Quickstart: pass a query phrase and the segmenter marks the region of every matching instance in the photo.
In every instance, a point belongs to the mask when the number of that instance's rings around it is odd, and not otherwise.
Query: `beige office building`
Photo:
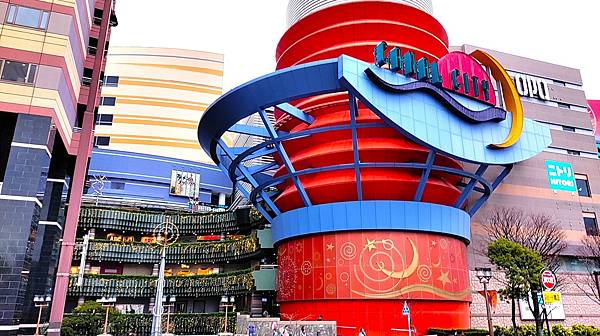
[[[105,76],[96,129],[95,145],[101,148],[162,156],[206,163],[213,163],[200,148],[197,139],[197,125],[206,108],[222,94],[223,65],[224,55],[208,52],[178,49],[134,47],[112,47],[108,55]]]
[[[543,153],[529,160],[516,164],[512,171],[474,218],[472,222],[472,243],[470,247],[470,269],[487,265],[487,260],[480,253],[485,233],[483,228],[494,209],[500,207],[516,207],[527,213],[546,214],[559,223],[565,235],[568,246],[561,254],[561,263],[558,275],[559,285],[558,291],[562,294],[561,302],[551,306],[550,324],[571,325],[575,324],[600,325],[600,307],[581,290],[591,279],[581,251],[582,240],[589,235],[599,235],[597,217],[600,216],[600,169],[596,145],[580,71],[576,69],[495,51],[488,51],[496,57],[514,79],[520,95],[526,117],[547,125],[551,129],[552,143]],[[548,160],[571,164],[578,192],[570,192],[550,189],[547,165]],[[486,312],[483,295],[473,294],[471,326],[487,328]],[[511,305],[498,298],[498,305],[492,314],[494,325],[511,325]],[[533,323],[526,301],[517,308],[517,323]],[[473,290],[478,291],[484,289],[473,271],[471,278]],[[498,280],[492,280],[490,290],[498,290],[504,287]],[[455,49],[469,53],[478,48],[466,45]],[[532,85],[538,89],[531,90]]]

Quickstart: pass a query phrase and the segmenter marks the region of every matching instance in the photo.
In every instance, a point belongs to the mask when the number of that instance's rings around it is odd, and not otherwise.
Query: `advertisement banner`
[[[172,173],[170,187],[170,193],[171,195],[195,198],[199,197],[200,179],[200,174],[196,173],[188,172],[177,170],[172,170]]]

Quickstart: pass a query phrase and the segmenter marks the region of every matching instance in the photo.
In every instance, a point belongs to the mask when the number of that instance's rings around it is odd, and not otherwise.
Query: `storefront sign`
[[[543,100],[550,100],[550,94],[548,85],[547,81],[543,79],[521,74],[515,74],[513,78],[517,91],[520,96],[527,97],[535,98]]]
[[[383,90],[396,93],[404,93],[414,91],[426,91],[460,117],[472,123],[480,123],[492,121],[501,122],[507,118],[506,111],[510,112],[512,124],[508,135],[501,143],[489,144],[489,148],[498,149],[509,148],[517,143],[523,131],[524,116],[523,109],[517,90],[509,75],[499,62],[491,55],[481,50],[476,50],[469,54],[458,52],[452,52],[444,56],[436,62],[429,62],[427,58],[423,57],[417,60],[414,52],[408,51],[402,54],[400,48],[394,47],[388,50],[388,45],[384,40],[374,48],[374,62],[377,67],[384,67],[391,71],[416,80],[400,85],[391,84],[370,69],[365,70],[367,77]],[[449,93],[462,95],[487,104],[487,108],[480,110],[473,110],[461,104],[459,99]],[[502,89],[504,104],[507,110],[496,107],[496,99],[488,71],[499,82]]]
[[[570,163],[548,160],[546,160],[546,167],[548,179],[549,181],[550,189],[554,190],[558,190],[570,192],[577,192],[577,188],[573,171],[572,167]]]

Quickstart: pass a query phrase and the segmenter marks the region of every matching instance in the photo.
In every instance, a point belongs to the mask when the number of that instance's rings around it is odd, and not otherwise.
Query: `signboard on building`
[[[590,114],[590,118],[592,123],[592,126],[596,139],[600,139],[600,127],[598,127],[598,116],[600,113],[600,100],[589,100],[588,103],[588,110]]]
[[[561,302],[561,296],[560,292],[552,291],[545,291],[547,292],[543,292],[543,299],[545,304],[548,305],[557,303]]]
[[[527,75],[519,74],[515,74],[513,78],[517,91],[520,96],[540,99],[545,101],[551,99],[547,80]]]
[[[199,197],[200,181],[200,174],[191,172],[187,172],[179,170],[172,170],[171,180],[170,185],[170,193],[171,195],[195,198]]]
[[[540,306],[540,310],[545,306],[548,313],[548,320],[565,320],[565,313],[563,303],[561,300],[556,301],[552,302],[546,302],[545,304],[543,300],[546,294],[538,293],[538,299]],[[533,307],[533,303],[530,296],[528,302],[525,300],[519,300],[520,315],[522,320],[533,321],[534,319],[531,307]],[[546,293],[557,293],[555,292],[543,292]]]
[[[558,190],[570,192],[577,192],[577,188],[575,178],[571,164],[566,162],[562,162],[549,160],[546,160],[546,167],[548,179],[549,181],[550,189],[554,190]]]

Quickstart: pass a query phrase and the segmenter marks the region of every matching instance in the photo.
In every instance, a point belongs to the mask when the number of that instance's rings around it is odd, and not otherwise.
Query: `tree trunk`
[[[540,309],[540,303],[538,299],[537,291],[532,291],[531,293],[533,304],[533,311],[532,309],[533,316],[535,320],[536,332],[536,336],[543,336],[543,327],[544,327],[543,323],[544,321],[542,316],[542,312]]]
[[[516,313],[516,301],[513,297],[511,300],[512,323],[514,335],[517,336],[517,332]]]

